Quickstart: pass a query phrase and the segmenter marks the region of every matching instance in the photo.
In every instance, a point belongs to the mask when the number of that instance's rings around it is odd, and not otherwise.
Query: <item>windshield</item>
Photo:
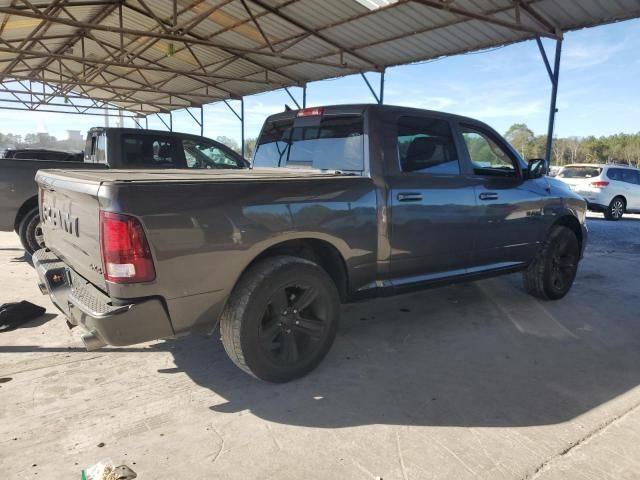
[[[308,118],[281,121],[267,122],[260,137],[254,157],[254,167],[291,167],[360,172],[364,171],[364,141],[362,116],[326,117],[318,121],[314,119],[310,123]]]
[[[602,170],[602,169],[598,167],[582,166],[577,166],[575,167],[565,167],[561,169],[557,176],[559,178],[590,178],[599,176]]]

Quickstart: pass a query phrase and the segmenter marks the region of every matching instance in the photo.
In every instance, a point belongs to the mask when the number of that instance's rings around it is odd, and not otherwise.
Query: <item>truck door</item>
[[[477,205],[476,217],[477,221],[475,228],[468,230],[475,239],[473,265],[477,269],[505,267],[532,260],[544,235],[544,209],[549,192],[546,178],[524,180],[520,161],[497,134],[482,126],[461,124],[459,128],[465,145],[468,158],[473,169],[473,177],[475,181],[475,198]]]
[[[475,208],[474,187],[461,167],[460,157],[449,120],[443,117],[418,115],[400,116],[395,120],[395,134],[393,139],[387,138],[385,152],[385,164],[390,210],[390,272],[393,283],[400,285],[432,280],[454,272],[463,273],[471,258],[473,242],[468,228]]]

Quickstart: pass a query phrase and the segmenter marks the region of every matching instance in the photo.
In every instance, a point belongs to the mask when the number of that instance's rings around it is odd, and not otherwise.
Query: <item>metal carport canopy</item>
[[[32,110],[55,97],[87,98],[143,115],[247,96],[261,92],[354,73],[372,71],[383,72],[385,68],[542,37],[561,38],[566,31],[640,16],[639,0],[196,0],[54,0],[50,1],[0,0],[0,71],[5,93],[13,94],[18,104]],[[29,91],[30,80],[45,84],[53,90],[46,93]],[[19,81],[22,88],[14,91],[5,84]]]

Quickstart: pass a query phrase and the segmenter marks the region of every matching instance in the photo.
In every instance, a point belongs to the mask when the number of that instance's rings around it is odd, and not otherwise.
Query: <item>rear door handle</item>
[[[497,200],[498,198],[498,194],[494,192],[483,192],[479,194],[479,199],[482,200]]]
[[[397,200],[400,202],[417,202],[422,201],[422,196],[420,193],[408,192],[404,192],[402,193],[398,193],[397,196]]]

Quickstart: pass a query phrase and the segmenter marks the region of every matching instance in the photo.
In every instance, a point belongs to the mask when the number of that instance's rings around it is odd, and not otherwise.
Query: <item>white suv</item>
[[[619,220],[625,212],[632,213],[640,213],[640,170],[626,166],[610,164],[574,164],[563,167],[555,177],[568,184],[572,190],[584,197],[590,210],[604,213],[605,217],[610,220]]]

